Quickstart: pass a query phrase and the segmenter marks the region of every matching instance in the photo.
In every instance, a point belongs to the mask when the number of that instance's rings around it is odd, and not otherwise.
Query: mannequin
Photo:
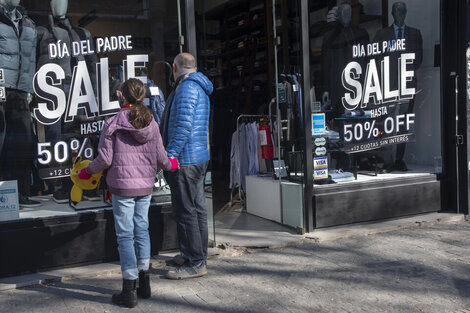
[[[10,12],[16,9],[20,4],[20,0],[2,0],[0,3],[6,10]]]
[[[415,61],[407,66],[407,70],[416,72],[413,79],[407,83],[408,88],[417,88],[416,70],[421,66],[423,56],[422,37],[419,30],[405,24],[407,9],[407,5],[403,2],[399,1],[392,4],[392,16],[395,22],[390,26],[378,31],[373,42],[393,41],[399,39],[405,39],[406,45],[406,51],[401,51],[387,52],[380,56],[380,58],[387,56],[390,58],[390,85],[392,90],[398,89],[398,61],[402,53],[415,53]],[[407,171],[407,166],[403,160],[406,144],[399,144],[396,148],[396,155],[393,151],[392,147],[386,147],[384,155],[384,172],[389,172],[394,170]],[[398,114],[413,113],[414,98],[400,104],[396,104],[395,110],[391,110],[391,114],[397,115]],[[382,61],[380,59],[376,62]]]
[[[322,57],[321,61],[322,67],[322,73],[323,91],[322,99],[331,99],[331,107],[333,115],[328,118],[338,117],[344,110],[341,101],[345,90],[342,84],[342,73],[346,65],[353,60],[352,51],[352,46],[358,44],[367,45],[369,42],[369,36],[366,30],[351,24],[352,10],[350,4],[343,4],[338,7],[338,25],[331,31],[324,35],[322,47]],[[353,59],[360,63],[365,63],[365,58]]]
[[[37,70],[43,65],[49,63],[54,63],[59,65],[64,69],[66,77],[65,81],[69,84],[73,73],[73,67],[80,61],[86,61],[88,69],[94,86],[96,79],[96,64],[98,59],[96,54],[87,55],[85,56],[81,55],[74,57],[71,56],[62,58],[50,59],[49,55],[48,46],[51,43],[56,43],[60,40],[67,45],[71,52],[71,43],[83,40],[89,40],[92,49],[95,50],[93,38],[88,30],[80,27],[74,27],[67,18],[68,4],[68,0],[50,0],[51,14],[49,17],[49,24],[38,27],[38,46],[37,55],[38,59]]]
[[[32,83],[35,72],[37,35],[34,22],[25,15],[19,0],[0,0],[0,32],[5,40],[1,40],[0,66],[4,71],[5,82],[1,85],[6,88],[6,102],[0,104],[3,115],[1,124],[5,125],[5,132],[0,135],[0,142],[4,139],[1,155],[0,173],[3,180],[18,180],[19,201],[20,207],[31,207],[40,206],[39,202],[29,199],[30,189],[30,183],[29,179],[33,162],[34,142],[28,97],[33,92]]]
[[[69,50],[72,51],[72,42],[76,42],[88,39],[94,51],[94,41],[89,31],[83,28],[73,26],[67,17],[69,0],[50,0],[51,13],[48,25],[41,26],[37,28],[38,35],[37,64],[37,70],[46,64],[52,63],[60,65],[65,73],[65,78],[60,87],[65,93],[67,99],[68,97],[74,66],[80,61],[85,61],[93,84],[95,87],[97,55],[95,54],[90,55],[68,56],[61,58],[50,59],[48,46],[52,43],[56,43],[60,40],[61,44],[66,44]],[[69,138],[74,133],[78,126],[73,123],[63,123],[61,120],[51,125],[44,125],[45,137],[45,142],[55,142]],[[48,186],[53,192],[53,199],[59,203],[64,203],[68,202],[68,196],[67,192],[69,181],[68,179],[58,179],[54,180],[48,180]]]

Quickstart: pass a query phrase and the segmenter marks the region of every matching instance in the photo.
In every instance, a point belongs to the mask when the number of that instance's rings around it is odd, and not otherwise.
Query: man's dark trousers
[[[205,174],[208,166],[208,162],[205,163],[191,166],[183,166],[178,170],[174,172],[165,172],[168,184],[170,184],[173,209],[173,217],[177,225],[179,246],[182,256],[186,259],[191,267],[207,259],[208,237],[207,210],[204,189]]]

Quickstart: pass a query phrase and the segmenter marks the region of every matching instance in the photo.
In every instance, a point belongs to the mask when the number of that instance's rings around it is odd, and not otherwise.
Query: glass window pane
[[[179,52],[178,21],[176,1],[145,0],[134,2],[119,0],[92,1],[88,0],[63,0],[41,1],[23,0],[20,7],[14,7],[15,1],[5,1],[0,20],[0,67],[3,71],[4,102],[0,104],[1,111],[0,146],[1,155],[0,181],[16,181],[19,195],[19,216],[23,218],[73,214],[78,210],[99,208],[110,206],[102,199],[107,187],[104,179],[95,182],[100,187],[92,191],[85,190],[79,203],[69,203],[69,194],[73,184],[69,176],[74,161],[78,156],[91,160],[97,156],[97,146],[104,122],[121,108],[116,91],[124,80],[135,76],[147,83],[148,93],[145,103],[153,110],[155,118],[159,123],[165,100],[171,88],[171,64],[175,55]],[[158,202],[169,202],[169,192],[160,174],[154,190],[154,200]]]

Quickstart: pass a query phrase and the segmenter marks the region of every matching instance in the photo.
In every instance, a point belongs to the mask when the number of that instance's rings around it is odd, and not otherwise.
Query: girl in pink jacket
[[[149,232],[148,213],[157,167],[167,171],[177,169],[179,165],[175,158],[168,159],[157,124],[151,112],[143,103],[146,93],[146,88],[140,80],[132,78],[122,84],[123,106],[117,115],[111,118],[106,122],[101,135],[98,148],[99,155],[88,167],[80,172],[78,176],[82,179],[88,179],[93,174],[107,169],[106,181],[112,196],[113,210],[118,247],[123,278],[123,289],[121,293],[113,295],[112,299],[115,304],[133,307],[137,305],[137,294],[143,298],[149,298],[151,294],[149,276],[150,244]],[[139,279],[139,288],[136,288],[137,278]]]

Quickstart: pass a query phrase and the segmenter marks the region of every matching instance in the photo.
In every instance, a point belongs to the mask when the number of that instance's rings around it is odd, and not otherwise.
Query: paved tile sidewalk
[[[183,281],[172,281],[163,279],[164,267],[152,270],[152,299],[141,300],[134,312],[440,312],[467,312],[470,305],[470,222],[459,222],[395,231],[367,236],[359,236],[318,243],[309,239],[302,240],[295,246],[273,249],[249,249],[242,256],[222,257],[211,260],[208,265],[209,274],[199,279]],[[89,278],[74,279],[43,286],[38,286],[0,292],[0,312],[130,312],[110,304],[110,295],[118,290],[122,281],[118,273]]]

